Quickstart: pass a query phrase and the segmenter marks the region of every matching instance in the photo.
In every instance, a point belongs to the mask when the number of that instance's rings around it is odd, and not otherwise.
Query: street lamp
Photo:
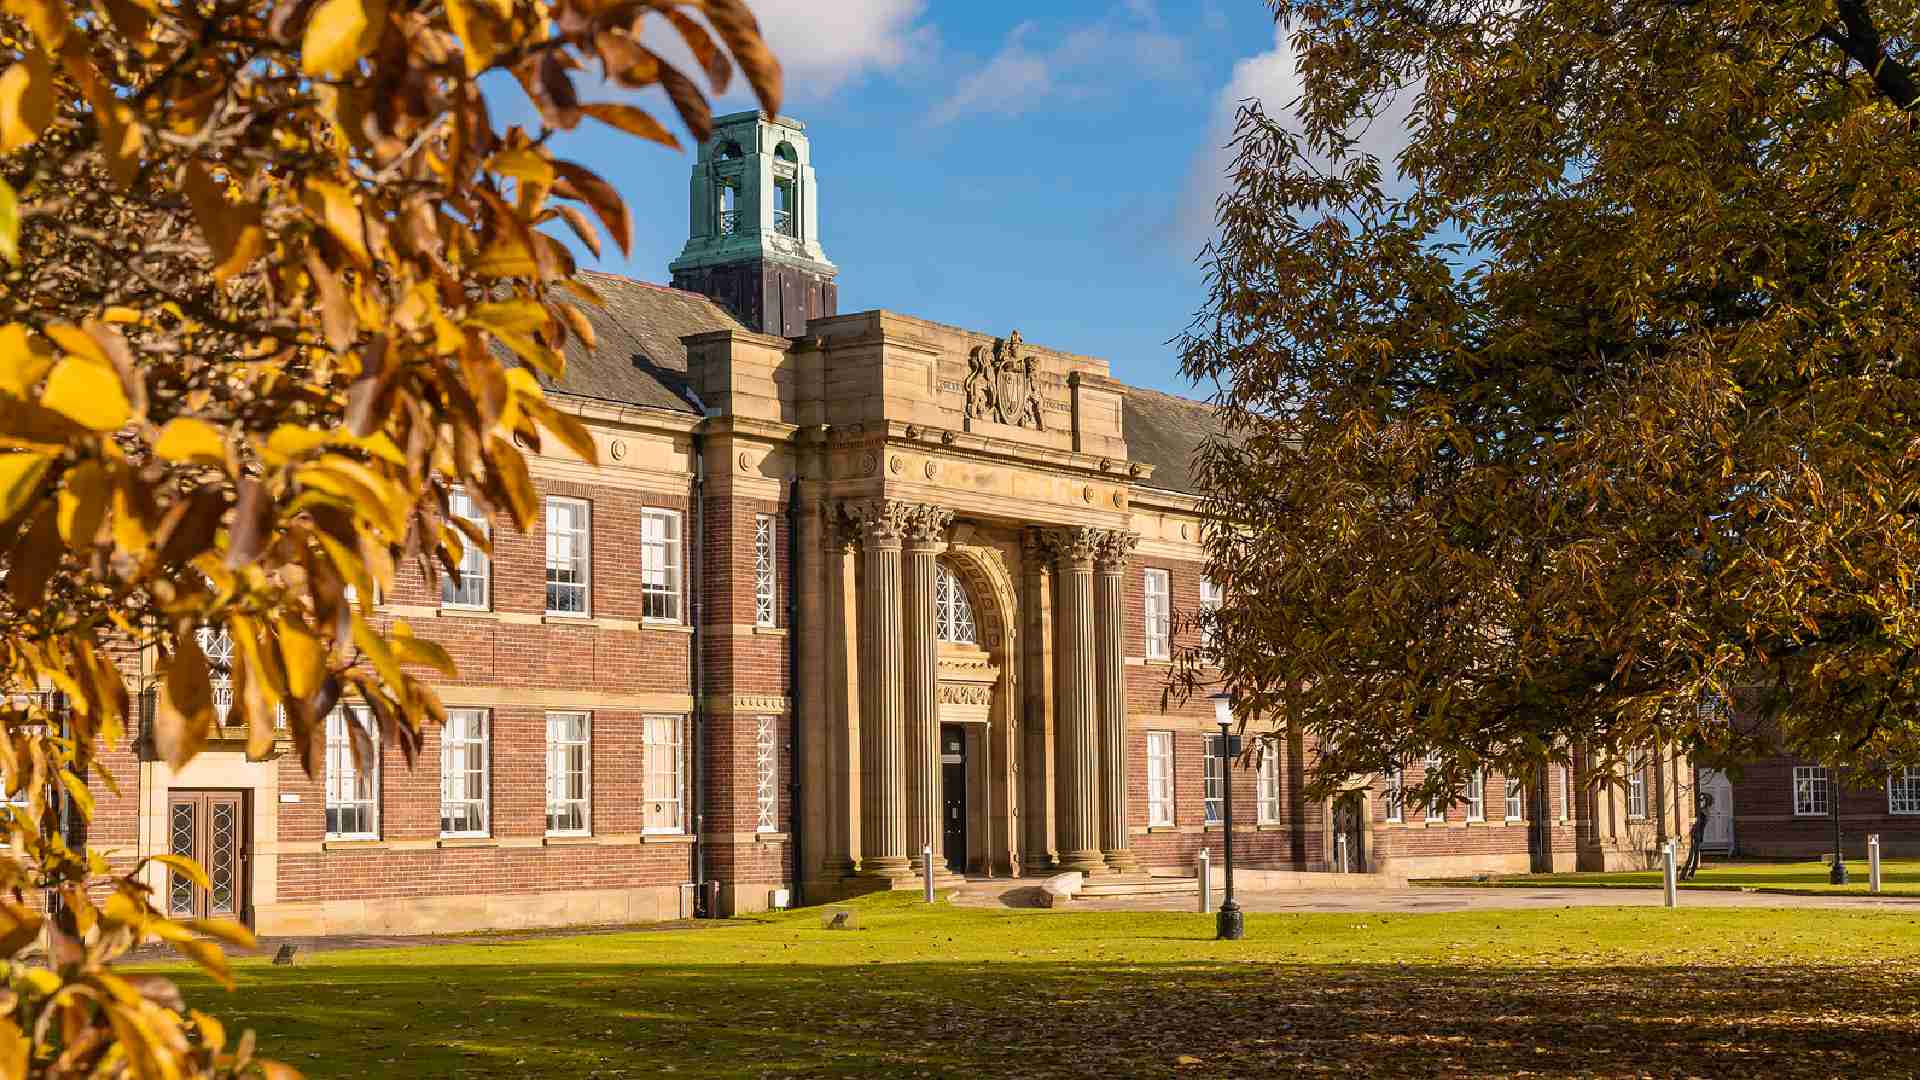
[[[1221,733],[1221,781],[1223,788],[1225,888],[1223,902],[1217,914],[1217,940],[1241,940],[1244,936],[1244,916],[1234,897],[1233,880],[1233,817],[1232,786],[1229,769],[1233,754],[1231,727],[1233,722],[1229,695],[1224,691],[1211,695],[1215,708],[1215,717]]]
[[[1842,838],[1839,793],[1839,769],[1837,764],[1829,770],[1830,776],[1828,790],[1833,829],[1833,858],[1829,880],[1831,885],[1845,885],[1850,882],[1842,851]]]

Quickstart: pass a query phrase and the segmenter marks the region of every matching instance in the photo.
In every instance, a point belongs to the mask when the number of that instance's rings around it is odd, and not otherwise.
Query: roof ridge
[[[682,296],[719,306],[713,298],[704,294],[657,283],[630,276],[597,269],[581,268],[577,273],[605,278],[655,291]]]
[[[1149,387],[1130,384],[1122,384],[1126,386],[1130,396],[1135,393],[1155,396],[1186,404],[1212,409],[1221,408],[1216,404],[1210,401],[1188,397]]]

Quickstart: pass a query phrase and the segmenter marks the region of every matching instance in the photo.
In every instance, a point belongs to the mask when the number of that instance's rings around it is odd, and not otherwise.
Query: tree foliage
[[[1319,738],[1324,783],[1441,751],[1440,789],[1481,765],[1519,772],[1583,746],[1605,760],[1651,740],[1734,762],[1771,746],[1872,771],[1920,760],[1915,724],[1920,698],[1920,536],[1920,357],[1916,357],[1920,147],[1913,120],[1920,13],[1908,0],[1816,0],[1778,5],[1694,0],[1293,0],[1278,4],[1304,89],[1283,115],[1243,106],[1208,267],[1212,298],[1182,344],[1187,373],[1219,381],[1230,434],[1207,447],[1199,470],[1213,509],[1239,527],[1211,537],[1210,557],[1229,598],[1220,625],[1225,671],[1244,708],[1301,724]],[[1406,149],[1384,164],[1365,148],[1404,112]]]
[[[325,716],[348,694],[368,705],[382,743],[416,755],[425,725],[445,717],[419,666],[452,673],[447,654],[400,623],[376,623],[369,604],[409,559],[432,581],[486,535],[448,514],[447,493],[458,484],[488,513],[527,528],[537,508],[521,449],[552,438],[593,462],[589,433],[545,399],[535,373],[560,374],[564,341],[592,334],[575,304],[595,302],[554,230],[564,226],[597,253],[602,231],[625,251],[632,226],[608,181],[551,151],[549,133],[593,120],[668,146],[677,141],[657,119],[630,103],[582,100],[580,81],[663,88],[688,129],[704,137],[710,111],[699,85],[644,44],[656,23],[682,41],[717,94],[738,67],[765,108],[778,108],[780,72],[743,0],[5,0],[0,29],[0,517],[0,774],[11,797],[0,864],[0,946],[10,973],[0,992],[0,1075],[190,1077],[266,1068],[166,984],[116,977],[109,964],[141,941],[165,940],[223,976],[226,962],[207,937],[246,940],[240,927],[166,919],[136,866],[112,864],[53,826],[56,805],[89,811],[88,782],[127,782],[98,770],[98,750],[134,735],[129,685],[143,665],[156,671],[157,706],[137,736],[176,769],[204,748],[215,725],[212,679],[230,677],[249,756],[264,757],[284,738],[311,774],[323,755]],[[539,110],[541,130],[495,129],[480,79],[506,72]],[[234,645],[230,669],[211,670],[201,631],[226,631]],[[32,905],[43,888],[65,900],[65,925],[50,927]],[[355,755],[373,753],[373,733],[350,724]],[[191,861],[158,855],[170,871],[205,881]],[[52,941],[44,963],[27,962],[41,938]]]

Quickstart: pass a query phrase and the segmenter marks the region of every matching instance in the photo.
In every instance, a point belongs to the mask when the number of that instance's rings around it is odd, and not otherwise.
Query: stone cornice
[[[919,544],[944,542],[954,516],[952,510],[929,504],[887,499],[846,500],[840,504],[842,514],[858,536],[880,543],[899,543],[906,540]]]

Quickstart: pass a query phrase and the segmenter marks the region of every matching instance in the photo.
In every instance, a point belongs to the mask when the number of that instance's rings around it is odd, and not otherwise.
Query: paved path
[[[1421,913],[1511,909],[1521,910],[1597,906],[1660,906],[1664,900],[1660,889],[1553,887],[1525,888],[1489,887],[1479,888],[1416,887],[1406,889],[1365,891],[1301,890],[1278,892],[1237,892],[1237,899],[1246,911],[1315,913],[1370,912]],[[1708,890],[1682,890],[1678,901],[1682,907],[1843,908],[1920,914],[1920,897],[1827,896]],[[1197,898],[1189,895],[1076,900],[1068,910],[1095,911],[1195,911]]]

